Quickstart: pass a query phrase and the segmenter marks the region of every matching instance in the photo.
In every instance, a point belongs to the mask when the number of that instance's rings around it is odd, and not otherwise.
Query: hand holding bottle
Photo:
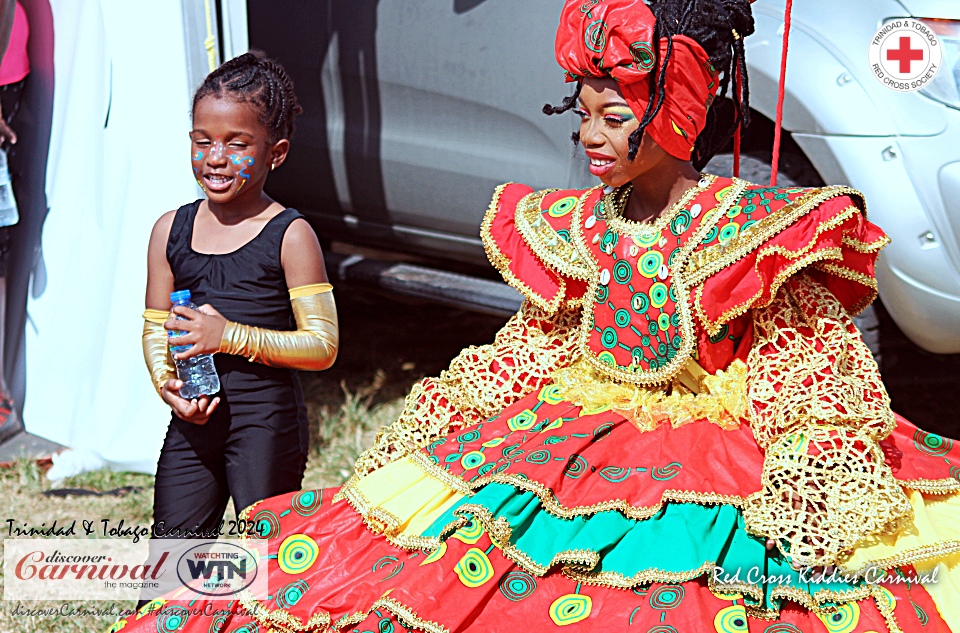
[[[173,317],[164,323],[168,335],[180,385],[177,389],[180,397],[192,401],[203,396],[210,396],[218,392],[221,386],[212,354],[219,348],[219,341],[207,352],[203,346],[207,343],[211,329],[198,324],[202,317],[206,319],[214,318],[212,329],[217,329],[217,317],[225,323],[226,321],[210,306],[204,308],[215,313],[215,317],[204,313],[191,301],[191,293],[188,289],[172,292],[170,296]],[[220,325],[220,337],[224,328]]]
[[[198,355],[215,353],[219,350],[227,320],[214,308],[207,303],[194,309],[181,305],[175,305],[171,311],[171,318],[163,325],[168,331],[179,331],[184,333],[177,337],[177,347],[191,345],[190,349],[176,352],[173,356],[174,360],[184,360]]]

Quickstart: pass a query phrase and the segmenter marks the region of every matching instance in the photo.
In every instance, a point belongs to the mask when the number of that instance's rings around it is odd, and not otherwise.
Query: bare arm
[[[145,299],[145,308],[150,309],[169,311],[171,304],[168,296],[174,291],[174,277],[166,257],[166,248],[175,213],[175,211],[171,211],[164,214],[155,224],[151,234],[148,249],[148,262],[147,281]]]
[[[284,270],[287,287],[291,289],[312,284],[328,282],[323,256],[317,236],[308,223],[302,219],[296,219],[288,228],[284,236],[281,248],[281,263]]]

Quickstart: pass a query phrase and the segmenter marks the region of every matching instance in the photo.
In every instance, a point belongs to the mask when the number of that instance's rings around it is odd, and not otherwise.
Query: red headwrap
[[[625,99],[636,116],[642,119],[650,98],[650,73],[659,73],[668,48],[667,38],[661,38],[658,44],[659,54],[655,59],[652,47],[655,17],[642,0],[565,0],[555,44],[557,61],[567,72],[567,81],[577,81],[584,77],[611,77],[617,81]],[[708,55],[698,43],[687,36],[677,35],[672,37],[672,48],[665,78],[663,103],[659,112],[646,128],[656,143],[671,155],[684,160],[690,159],[695,140],[705,125],[707,111],[718,89],[717,74],[710,63]]]

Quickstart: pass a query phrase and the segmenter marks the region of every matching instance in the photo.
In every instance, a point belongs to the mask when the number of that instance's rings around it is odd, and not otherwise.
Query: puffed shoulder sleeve
[[[577,303],[585,290],[585,282],[590,272],[582,252],[571,241],[570,226],[575,210],[583,205],[583,199],[589,196],[593,190],[546,190],[534,191],[530,186],[514,183],[497,186],[481,227],[481,236],[488,258],[507,283],[523,294],[532,304],[551,313],[566,305]]]
[[[867,220],[865,203],[861,193],[846,187],[825,187],[817,189],[780,189],[762,188],[748,189],[740,203],[731,210],[734,217],[717,224],[718,239],[712,244],[704,244],[691,258],[688,277],[692,305],[706,331],[713,335],[727,322],[751,309],[765,307],[771,303],[784,283],[802,269],[815,281],[827,289],[850,314],[857,314],[876,298],[875,263],[878,253],[890,241],[881,229]],[[744,214],[737,212],[754,207],[752,219],[744,222]]]

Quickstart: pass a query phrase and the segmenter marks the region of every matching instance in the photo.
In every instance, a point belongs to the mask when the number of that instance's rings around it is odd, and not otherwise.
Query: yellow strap
[[[209,72],[213,72],[217,67],[217,52],[215,46],[215,39],[213,31],[211,12],[211,5],[210,0],[205,0],[205,17],[207,36],[204,41],[204,45],[208,59]]]
[[[291,300],[311,295],[324,293],[332,291],[333,287],[330,283],[317,283],[315,284],[304,285],[289,289],[289,296]]]
[[[688,358],[686,365],[677,377],[679,381],[693,393],[698,395],[702,390],[702,381],[704,377],[710,375],[701,367],[697,361],[692,358]]]
[[[143,318],[147,321],[158,324],[163,324],[169,317],[169,311],[153,309],[146,309],[143,313]]]

